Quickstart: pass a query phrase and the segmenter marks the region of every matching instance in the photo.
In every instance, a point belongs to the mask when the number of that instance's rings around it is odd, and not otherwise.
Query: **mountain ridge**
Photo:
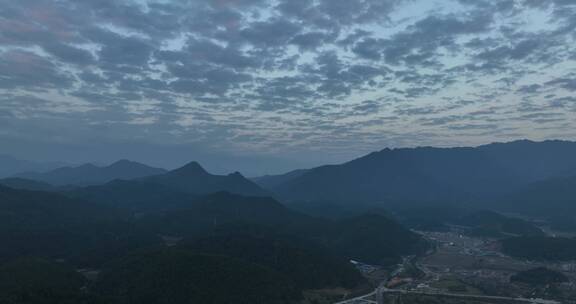
[[[248,179],[238,172],[231,173],[227,175],[217,175],[211,174],[207,171],[197,162],[193,161],[181,167],[163,174],[146,177],[139,179],[140,181],[168,186],[181,191],[200,195],[223,191],[227,191],[236,194],[254,196],[270,196],[270,193],[266,191],[256,184]]]
[[[293,171],[283,175],[255,178],[257,182],[287,201],[331,200],[338,201],[379,201],[403,199],[416,199],[420,200],[449,199],[466,200],[479,197],[493,197],[513,192],[531,183],[549,178],[576,175],[576,142],[555,140],[538,142],[527,140],[519,140],[506,143],[495,143],[473,147],[458,147],[442,148],[428,147],[406,148],[386,148],[338,165],[328,165],[299,171],[303,173],[290,176]]]
[[[103,184],[118,179],[133,179],[160,174],[167,172],[165,169],[151,167],[140,163],[126,160],[121,160],[106,166],[98,166],[89,163],[73,167],[61,167],[45,173],[27,173],[19,174],[14,177],[39,181],[58,186],[71,185],[85,186],[88,185]]]

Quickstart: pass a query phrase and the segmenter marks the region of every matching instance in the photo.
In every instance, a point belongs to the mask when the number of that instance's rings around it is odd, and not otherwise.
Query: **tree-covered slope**
[[[532,183],[508,195],[506,195],[497,200],[495,206],[501,209],[532,215],[541,216],[563,216],[576,213],[576,175],[571,177],[554,178]]]
[[[88,201],[123,209],[132,213],[155,212],[165,210],[176,209],[180,207],[184,207],[192,201],[196,199],[196,195],[184,192],[168,186],[137,180],[116,180],[102,185],[96,185],[77,188],[67,192],[66,194],[72,197],[82,199]]]
[[[491,211],[479,211],[473,212],[457,220],[456,223],[465,226],[472,227],[473,229],[472,233],[485,233],[497,236],[511,235],[526,236],[544,236],[545,234],[542,230],[529,222],[519,218],[513,218]]]
[[[94,303],[91,298],[81,290],[87,283],[84,277],[69,266],[45,260],[33,258],[21,258],[13,261],[7,264],[0,266],[0,303],[5,304],[83,304]]]
[[[343,287],[348,288],[354,288],[365,282],[358,271],[345,259],[337,256],[329,250],[311,242],[306,242],[290,237],[266,237],[243,234],[231,234],[211,237],[185,242],[178,247],[200,253],[228,256],[264,266],[273,269],[287,277],[296,286],[302,289],[314,289]]]
[[[295,303],[301,296],[298,290],[280,274],[267,268],[254,264],[226,257],[194,254],[189,252],[171,249],[164,250],[136,253],[129,256],[115,264],[111,269],[102,275],[95,290],[100,295],[110,304],[198,304],[221,304],[225,303],[250,304],[282,304]]]
[[[533,285],[540,285],[544,286],[550,284],[567,282],[570,279],[560,272],[554,271],[543,267],[539,267],[520,272],[512,276],[510,280],[513,282],[522,283]]]
[[[46,192],[18,190],[0,186],[0,243],[0,263],[12,259],[25,256],[32,256],[67,260],[77,262],[79,266],[84,264],[91,265],[97,261],[104,263],[106,258],[110,259],[123,254],[136,247],[130,221],[126,215],[114,208],[98,204],[70,198],[59,194]],[[148,240],[142,244],[149,244]],[[101,255],[94,255],[97,251]],[[90,256],[96,257],[93,261]]]
[[[576,260],[576,239],[566,238],[538,237],[518,237],[502,240],[502,246],[503,252],[514,257],[532,260],[551,261],[559,261]]]

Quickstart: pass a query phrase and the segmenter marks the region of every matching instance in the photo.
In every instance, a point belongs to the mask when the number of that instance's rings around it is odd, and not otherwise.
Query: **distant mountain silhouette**
[[[309,171],[305,169],[295,170],[284,174],[278,175],[268,175],[257,177],[251,178],[255,183],[266,189],[271,189],[276,187],[286,182],[301,176]]]
[[[47,183],[42,182],[38,181],[20,178],[6,178],[4,179],[0,179],[0,184],[11,188],[23,190],[40,191],[55,191],[56,189],[55,187]]]
[[[207,172],[201,165],[196,162],[192,162],[182,167],[163,174],[140,179],[145,182],[159,184],[171,187],[180,191],[197,194],[207,194],[221,191],[225,191],[237,194],[253,196],[269,196],[270,194],[251,181],[246,178],[237,172],[227,175],[214,175]]]
[[[55,185],[93,185],[106,183],[116,179],[133,179],[166,173],[166,170],[157,168],[150,167],[146,165],[126,160],[122,160],[105,167],[101,167],[91,164],[87,164],[76,167],[65,167],[57,169],[44,173],[28,173],[16,175],[17,177],[40,181]]]
[[[406,199],[418,199],[435,200],[441,198],[450,198],[463,196],[472,193],[479,192],[486,188],[492,189],[501,187],[504,182],[514,182],[514,177],[506,173],[495,162],[487,158],[480,152],[471,148],[438,149],[434,148],[418,148],[416,149],[386,149],[366,156],[341,165],[325,166],[310,170],[302,175],[286,182],[272,189],[283,198],[291,200],[379,201]]]
[[[520,140],[507,143],[495,143],[479,147],[478,149],[486,154],[489,158],[493,159],[503,168],[511,172],[516,173],[523,181],[534,182],[556,177],[563,177],[576,176],[576,142],[557,140],[552,140],[540,142],[536,142],[527,140]]]
[[[0,177],[8,177],[24,172],[43,172],[55,169],[67,165],[60,162],[37,162],[33,161],[23,160],[7,155],[0,155]]]
[[[534,142],[530,141],[515,141],[517,142],[493,144],[472,148],[437,148],[425,147],[419,148],[385,149],[340,165],[323,166],[305,171],[301,174],[288,175],[276,177],[268,177],[264,180],[281,180],[281,183],[260,182],[264,185],[269,185],[268,189],[274,192],[284,199],[294,201],[321,200],[344,201],[371,201],[375,202],[401,199],[420,200],[464,199],[482,197],[492,197],[512,192],[536,181],[558,176],[569,176],[576,171],[576,143],[563,141]]]

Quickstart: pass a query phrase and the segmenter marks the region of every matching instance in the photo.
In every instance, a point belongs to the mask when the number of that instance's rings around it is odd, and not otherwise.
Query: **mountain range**
[[[154,168],[146,165],[131,161],[125,160],[120,160],[108,166],[102,167],[91,164],[86,164],[75,167],[64,167],[43,173],[22,173],[15,176],[15,177],[44,182],[57,186],[74,185],[89,185],[106,183],[116,179],[134,179],[147,176],[162,174],[167,171],[159,168]]]
[[[567,141],[551,141],[537,142],[522,140],[508,143],[497,143],[476,147],[444,148],[423,147],[417,148],[384,149],[345,163],[298,170],[279,175],[272,175],[248,179],[238,172],[226,175],[215,175],[208,172],[197,162],[191,162],[180,168],[168,171],[125,160],[103,167],[88,164],[77,167],[66,167],[43,173],[33,173],[21,174],[14,178],[0,180],[0,184],[20,189],[69,192],[74,197],[101,202],[116,203],[126,206],[148,205],[153,209],[157,209],[157,201],[162,199],[168,204],[179,204],[189,198],[222,191],[249,196],[272,196],[281,201],[293,205],[301,205],[307,202],[344,204],[350,206],[404,204],[408,202],[447,202],[479,206],[495,207],[508,211],[522,210],[537,213],[543,210],[550,214],[576,210],[573,203],[576,173],[576,143]],[[70,191],[65,185],[74,185],[74,190]],[[554,206],[553,211],[544,206]]]
[[[555,141],[535,142],[523,140],[514,142],[493,144],[472,148],[439,148],[425,147],[417,148],[385,149],[339,165],[324,166],[277,176],[271,176],[253,179],[259,184],[286,201],[297,201],[382,202],[400,200],[442,200],[461,201],[491,198],[520,191],[534,183],[554,178],[576,176],[576,143],[565,141]]]
[[[223,191],[236,194],[263,197],[272,195],[238,173],[227,175],[214,175],[207,172],[196,161],[177,169],[163,174],[128,180],[117,179],[104,184],[84,187],[78,187],[67,192],[72,197],[123,208],[138,212],[164,210],[181,206],[185,206],[200,196]]]
[[[90,164],[74,167],[64,167],[44,173],[28,173],[20,174],[15,177],[0,179],[0,184],[18,189],[47,191],[66,192],[73,196],[100,202],[105,201],[109,203],[115,202],[126,205],[150,202],[155,202],[161,199],[174,201],[174,198],[188,198],[192,195],[202,195],[222,191],[243,195],[256,196],[271,196],[272,194],[237,172],[226,175],[215,175],[208,172],[197,162],[192,162],[175,170],[169,171],[126,160],[122,160],[105,167],[101,167]]]
[[[163,174],[142,178],[141,181],[171,187],[180,191],[197,194],[207,194],[222,191],[227,191],[236,194],[254,196],[270,196],[270,194],[238,172],[227,175],[215,175],[208,173],[198,162],[192,162],[182,167]]]
[[[530,253],[530,257],[539,257],[540,251],[530,252],[522,249],[555,246],[544,258],[574,258],[571,250],[568,256],[547,256],[573,247],[573,240],[550,238],[532,221],[505,213],[495,213],[495,209],[541,216],[569,215],[568,222],[574,223],[576,188],[576,143],[556,141],[540,142],[519,141],[471,148],[437,148],[385,149],[343,164],[294,171],[286,174],[249,179],[237,172],[227,175],[213,175],[194,161],[172,172],[129,161],[120,161],[106,167],[87,165],[57,169],[46,173],[29,174],[0,180],[0,302],[32,294],[51,303],[127,303],[128,299],[192,299],[200,303],[237,303],[236,299],[248,299],[252,302],[272,303],[279,298],[301,299],[316,290],[340,290],[343,296],[353,294],[368,283],[348,261],[352,260],[393,269],[407,256],[422,254],[430,249],[430,244],[410,228],[425,231],[440,231],[456,225],[464,235],[503,239],[503,248],[511,254]],[[83,276],[72,277],[76,268],[99,272],[86,284]],[[50,290],[54,287],[70,286],[69,293],[63,295]],[[333,202],[348,206],[338,217]],[[212,302],[229,289],[235,289],[231,296]],[[77,300],[92,296],[99,301]],[[13,273],[21,277],[12,285]],[[262,298],[261,286],[266,286],[266,296]],[[193,290],[189,286],[202,286],[202,290]],[[316,207],[295,209],[304,205]]]

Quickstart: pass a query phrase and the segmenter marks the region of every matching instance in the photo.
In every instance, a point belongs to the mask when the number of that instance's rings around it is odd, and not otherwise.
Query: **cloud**
[[[308,50],[312,50],[316,49],[321,46],[334,40],[334,35],[329,34],[322,32],[309,32],[294,36],[289,43],[297,45],[300,49],[305,51]]]
[[[142,67],[146,67],[154,48],[151,42],[145,40],[134,36],[124,36],[105,29],[97,28],[92,28],[83,32],[83,37],[100,46],[100,49],[98,55],[100,63],[104,66],[108,65],[111,68],[116,65],[121,65]]]
[[[571,75],[568,77],[555,79],[546,83],[546,85],[553,86],[557,86],[564,89],[572,92],[576,91],[576,75]]]
[[[256,46],[275,47],[280,46],[284,46],[297,34],[301,32],[301,27],[296,24],[289,21],[279,19],[281,20],[274,20],[263,22],[256,22],[240,32],[240,36],[248,42]]]
[[[335,155],[353,155],[388,144],[417,145],[435,140],[441,144],[485,142],[492,131],[498,139],[516,134],[532,137],[543,137],[554,132],[541,129],[566,124],[575,128],[573,116],[553,116],[560,111],[573,112],[576,108],[570,94],[576,90],[573,73],[576,50],[576,4],[566,0],[477,0],[445,0],[433,7],[426,0],[201,0],[179,1],[136,0],[28,0],[24,1],[3,1],[0,8],[0,117],[9,119],[12,137],[25,131],[30,140],[45,138],[61,139],[67,128],[78,131],[70,136],[76,140],[106,143],[137,137],[159,145],[178,142],[199,143],[215,149],[253,153],[308,155],[321,151]],[[517,128],[523,118],[525,127]]]
[[[48,43],[43,45],[43,49],[47,52],[56,57],[61,61],[66,62],[72,63],[85,66],[95,63],[95,59],[90,52],[82,49],[65,44],[59,43]]]
[[[72,81],[70,77],[60,71],[56,65],[49,60],[32,52],[26,51],[15,50],[0,54],[0,88],[7,89],[53,88],[65,88],[70,86]]]

